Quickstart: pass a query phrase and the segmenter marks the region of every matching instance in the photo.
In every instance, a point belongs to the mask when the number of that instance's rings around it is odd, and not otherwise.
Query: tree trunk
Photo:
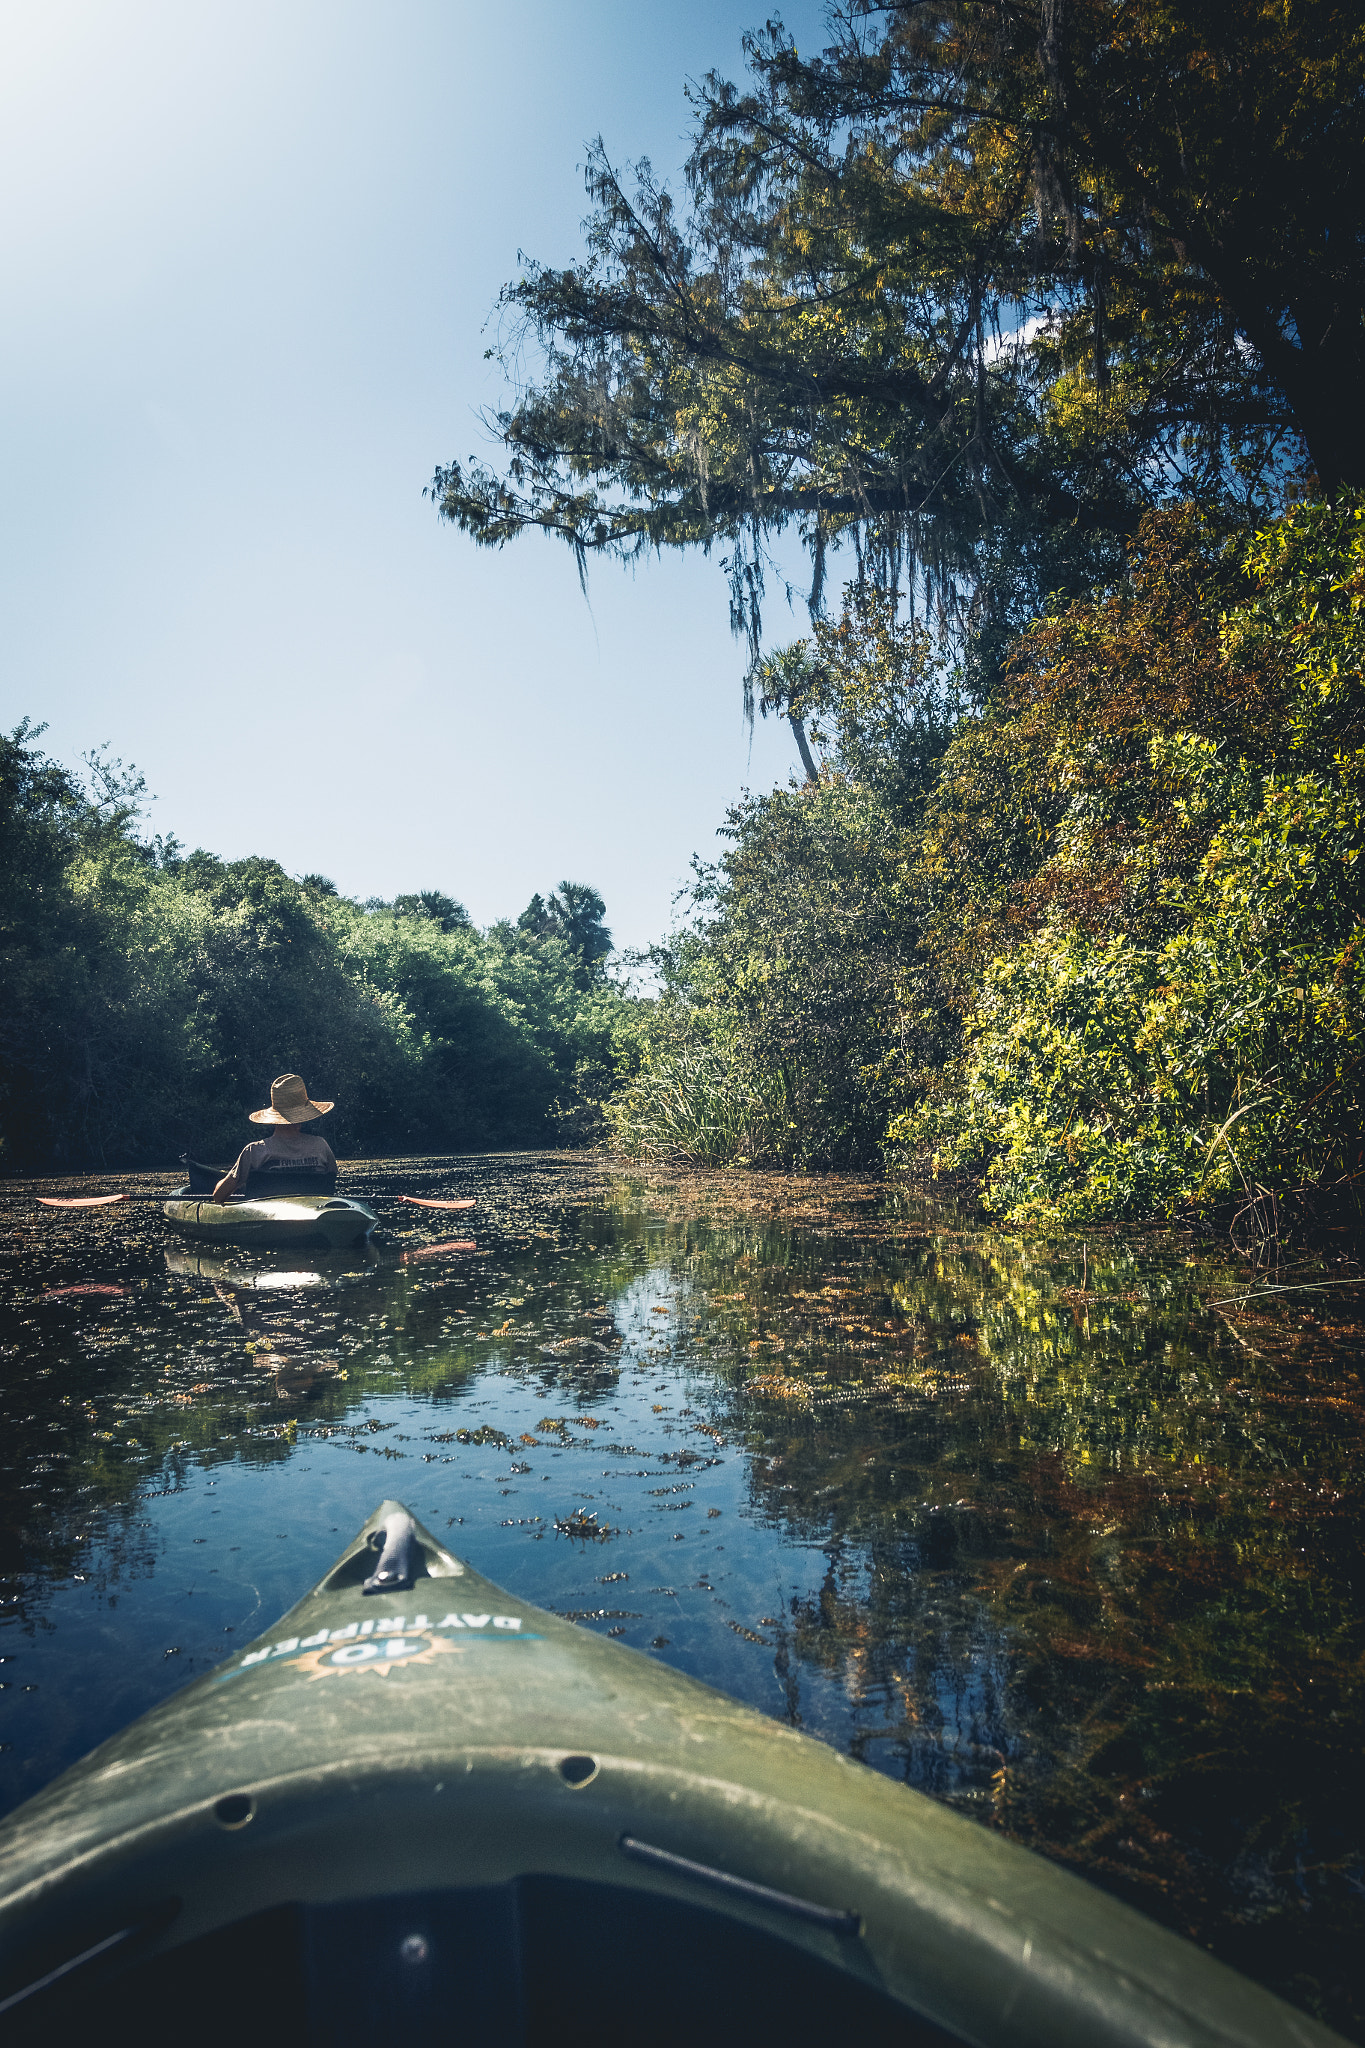
[[[812,756],[802,720],[793,713],[789,713],[789,720],[809,783],[817,784],[819,780],[819,771]]]
[[[1365,368],[1365,351],[1360,340],[1360,313],[1342,305],[1305,297],[1290,306],[1300,338],[1296,344],[1281,333],[1278,319],[1262,297],[1241,293],[1237,277],[1220,276],[1214,264],[1205,264],[1208,273],[1285,396],[1315,472],[1326,492],[1365,485],[1365,414],[1358,397]]]
[[[1365,415],[1360,402],[1360,364],[1353,359],[1359,351],[1343,349],[1330,351],[1324,347],[1313,361],[1306,351],[1294,351],[1299,359],[1281,379],[1320,482],[1329,495],[1343,486],[1359,488],[1365,481]]]

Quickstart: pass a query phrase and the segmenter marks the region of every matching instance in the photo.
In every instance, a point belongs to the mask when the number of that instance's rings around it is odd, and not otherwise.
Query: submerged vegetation
[[[587,885],[566,883],[522,916],[479,933],[456,900],[433,890],[360,906],[318,874],[295,880],[268,857],[229,861],[138,834],[140,779],[98,755],[81,778],[41,754],[38,732],[26,725],[0,740],[0,860],[7,878],[0,918],[0,1166],[9,1171],[171,1164],[187,1147],[212,1160],[230,1160],[243,1144],[243,1114],[267,1098],[271,1076],[289,1065],[314,1078],[337,1100],[335,1149],[379,1155],[585,1139],[597,1130],[623,1001],[604,971],[611,945],[601,897]]]

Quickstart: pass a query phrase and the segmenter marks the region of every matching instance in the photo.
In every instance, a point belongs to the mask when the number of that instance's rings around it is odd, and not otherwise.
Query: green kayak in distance
[[[379,1221],[375,1212],[364,1201],[332,1194],[233,1198],[221,1203],[182,1190],[163,1204],[167,1222],[186,1236],[211,1245],[285,1249],[313,1247],[339,1250],[363,1245]]]
[[[0,1824],[0,2016],[9,2039],[34,2042],[509,2043],[522,2048],[672,2044],[1018,2048],[1324,2048],[1338,2037],[1184,1941],[1065,1871],[831,1749],[643,1655],[581,1630],[484,1580],[393,1502],[385,1502],[320,1583],[272,1629],[93,1752]]]

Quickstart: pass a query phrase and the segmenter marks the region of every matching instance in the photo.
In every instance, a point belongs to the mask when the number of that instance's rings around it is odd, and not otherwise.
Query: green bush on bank
[[[627,1150],[810,1165],[868,1163],[878,1157],[979,1175],[987,1204],[1012,1220],[1065,1224],[1301,1190],[1348,1192],[1365,1174],[1365,507],[1301,504],[1249,540],[1186,510],[1149,518],[1116,585],[1042,620],[1016,649],[1006,683],[983,714],[937,723],[906,777],[904,733],[878,773],[867,735],[894,727],[866,710],[887,664],[868,633],[848,651],[842,696],[825,668],[825,701],[812,705],[808,662],[802,711],[823,717],[829,735],[818,782],[745,802],[730,817],[731,850],[700,878],[694,923],[663,954],[665,993],[641,1031],[638,1069],[608,1110],[616,1138]]]
[[[1175,824],[1206,849],[1196,868],[1165,883],[1161,906],[1174,935],[1156,946],[1085,928],[1054,911],[1037,932],[987,964],[967,1023],[965,1055],[938,1095],[892,1122],[892,1143],[982,1175],[987,1203],[1014,1221],[1074,1223],[1096,1217],[1165,1213],[1202,1201],[1351,1189],[1365,1167],[1365,773],[1362,676],[1365,526],[1360,513],[1301,507],[1253,542],[1244,559],[1258,586],[1251,601],[1220,618],[1221,652],[1231,666],[1252,652],[1273,662],[1283,687],[1279,722],[1267,741],[1279,765],[1267,770],[1224,743],[1185,734],[1149,738],[1154,781],[1170,794]]]
[[[953,704],[924,628],[898,617],[885,595],[854,589],[840,614],[766,667],[761,679],[766,710],[791,717],[825,758],[817,780],[745,799],[731,809],[721,834],[729,843],[718,863],[697,865],[691,897],[694,919],[652,955],[663,990],[637,1026],[633,1069],[607,1110],[614,1143],[629,1154],[821,1168],[877,1165],[888,1121],[942,1063],[946,1045],[941,1004],[921,952],[922,910],[913,876],[918,821],[952,730]]]
[[[730,1161],[824,1168],[876,1163],[884,1131],[935,1031],[918,1031],[912,998],[917,930],[904,882],[907,846],[903,827],[876,792],[840,774],[804,790],[780,789],[734,807],[726,828],[732,847],[713,868],[699,868],[693,896],[700,922],[655,953],[664,991],[637,1030],[636,1070],[607,1107],[612,1136],[619,1148],[634,1156],[682,1155],[715,1164]]]

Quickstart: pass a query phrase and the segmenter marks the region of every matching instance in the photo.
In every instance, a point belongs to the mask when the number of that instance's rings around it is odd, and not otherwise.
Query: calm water
[[[269,1625],[322,1572],[381,1498],[393,1495],[506,1588],[704,1679],[1084,1872],[1346,2031],[1365,2034],[1365,1572],[1362,1568],[1365,1294],[1345,1260],[1294,1275],[1318,1290],[1271,1296],[1229,1257],[1151,1236],[1048,1247],[1001,1236],[884,1188],[751,1175],[635,1177],[561,1154],[352,1167],[342,1186],[377,1198],[388,1236],[371,1256],[201,1255],[169,1236],[154,1205],[64,1217],[37,1211],[16,1182],[0,1191],[0,1465],[3,1475],[0,1635],[0,1808],[8,1809],[108,1733]],[[479,1197],[473,1221],[393,1206],[398,1191]],[[453,1228],[478,1240],[476,1254],[441,1249]]]

